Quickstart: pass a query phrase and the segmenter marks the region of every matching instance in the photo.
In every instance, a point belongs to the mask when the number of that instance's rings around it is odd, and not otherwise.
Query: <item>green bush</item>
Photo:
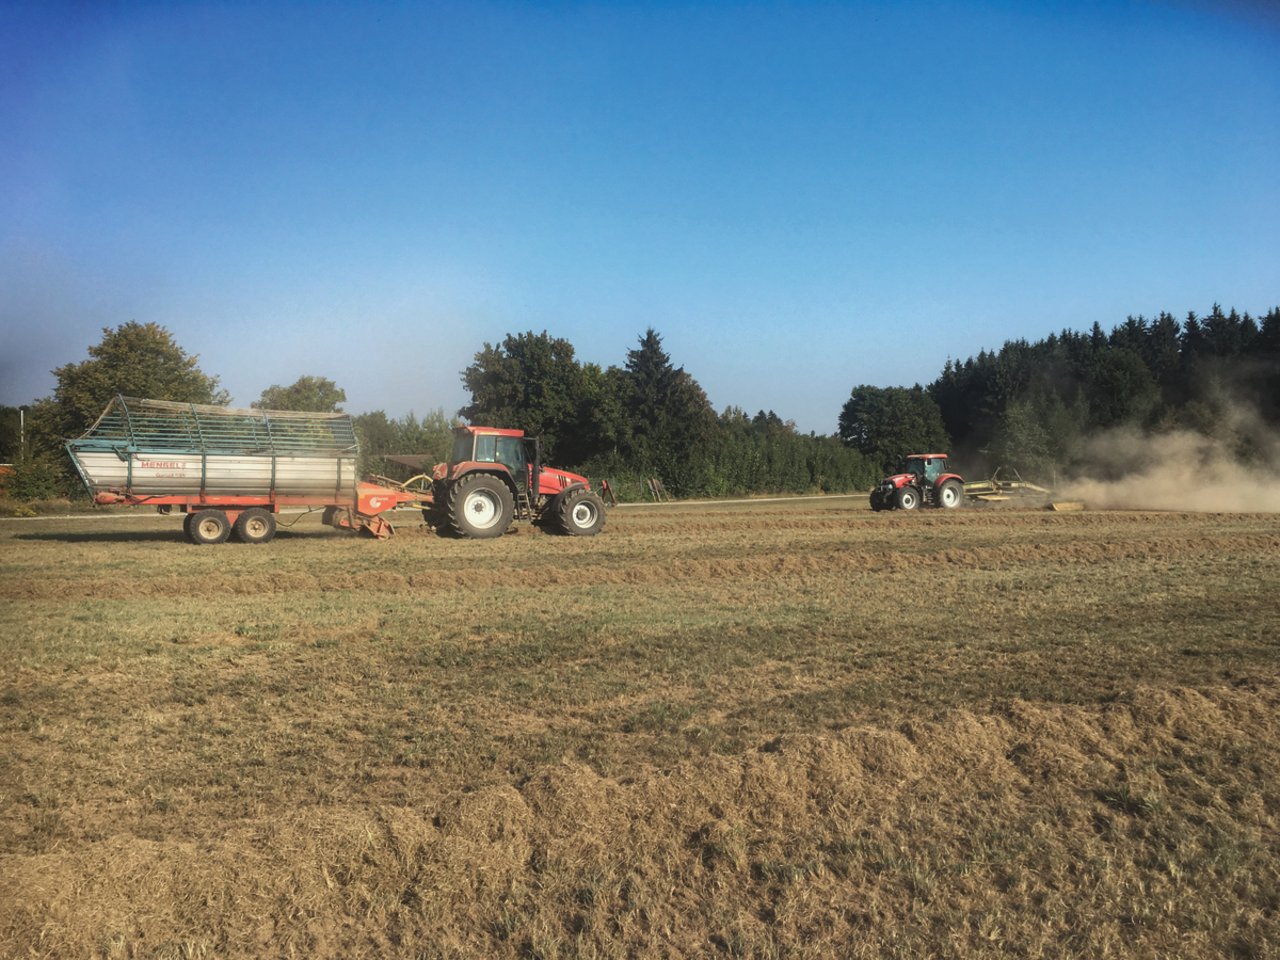
[[[21,502],[26,502],[64,498],[66,494],[64,477],[58,465],[46,459],[40,458],[32,458],[14,465],[13,472],[8,481],[6,491],[9,498]]]

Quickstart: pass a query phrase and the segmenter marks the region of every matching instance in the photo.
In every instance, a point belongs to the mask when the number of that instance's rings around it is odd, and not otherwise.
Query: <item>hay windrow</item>
[[[524,956],[540,937],[632,953],[715,954],[740,926],[768,916],[768,934],[780,949],[820,955],[891,955],[907,931],[883,921],[930,910],[946,932],[940,955],[997,955],[1007,943],[990,932],[1030,923],[1042,945],[1072,943],[1075,955],[1188,954],[1224,935],[1249,943],[1276,942],[1277,866],[1266,853],[1275,835],[1280,799],[1271,771],[1280,759],[1280,684],[1260,683],[1248,688],[1145,690],[1103,709],[1011,703],[999,713],[950,712],[903,728],[853,727],[834,735],[781,737],[735,757],[617,779],[572,762],[540,768],[520,786],[494,785],[424,805],[302,808],[288,821],[245,819],[198,842],[141,838],[124,830],[71,848],[24,854],[22,837],[3,855],[0,885],[5,942],[42,956],[41,940],[83,952],[153,955],[166,944],[188,943],[219,956],[287,955],[290,949],[355,956],[451,949],[475,956]],[[1224,927],[1198,927],[1194,905],[1205,891],[1229,890],[1240,908]],[[1176,809],[1168,800],[1187,777],[1215,796],[1199,810]],[[1231,765],[1222,748],[1249,743],[1250,763]],[[67,940],[71,930],[96,930],[97,941]]]
[[[676,557],[657,564],[599,562],[591,568],[592,583],[641,584],[693,583],[714,580],[816,579],[838,573],[852,576],[883,571],[944,570],[950,566],[1002,570],[1038,565],[1068,566],[1107,563],[1137,559],[1176,562],[1235,552],[1280,552],[1280,534],[1246,534],[1229,536],[1168,537],[1133,540],[1017,543],[982,547],[946,547],[934,550],[869,549],[829,545],[822,550],[798,554],[784,548],[715,557]],[[0,581],[0,598],[22,600],[65,598],[121,599],[155,597],[230,595],[247,596],[307,593],[397,594],[426,591],[518,588],[534,579],[549,586],[569,586],[581,582],[581,571],[536,565],[500,566],[478,571],[430,569],[437,564],[428,561],[425,567],[407,571],[328,572],[322,575],[302,572],[270,572],[265,574],[207,573],[197,580],[161,575],[122,582],[120,578],[50,577],[33,580],[15,578]]]

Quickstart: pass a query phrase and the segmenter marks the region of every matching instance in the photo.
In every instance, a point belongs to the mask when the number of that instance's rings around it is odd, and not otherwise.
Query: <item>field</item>
[[[140,515],[0,523],[0,957],[304,957],[610,958],[615,957],[1271,957],[1280,943],[1280,515],[974,510],[878,516],[861,499],[830,499],[614,509],[602,536],[578,541],[523,529],[496,542],[444,541],[410,521],[387,543],[346,537],[307,517],[266,546],[189,547],[176,520]]]

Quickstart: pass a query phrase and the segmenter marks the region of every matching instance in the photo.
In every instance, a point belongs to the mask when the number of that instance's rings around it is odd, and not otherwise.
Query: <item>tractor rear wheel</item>
[[[227,539],[231,531],[231,526],[224,511],[213,509],[207,509],[198,512],[188,518],[185,525],[186,531],[191,542],[199,545],[224,543]]]
[[[937,491],[937,503],[940,508],[953,509],[960,506],[963,501],[963,488],[957,480],[946,480]]]
[[[593,536],[601,530],[605,521],[604,503],[595,493],[584,489],[570,491],[561,499],[558,510],[558,524],[563,533],[570,536]]]
[[[897,508],[905,511],[914,510],[920,505],[920,497],[918,491],[908,483],[898,489],[895,497],[895,501]]]
[[[440,505],[434,505],[422,509],[421,512],[424,523],[429,527],[440,533],[447,525],[448,518],[446,510],[439,506]]]
[[[459,536],[478,539],[498,537],[505,533],[513,518],[514,502],[510,491],[503,481],[489,474],[471,474],[453,484],[449,500],[449,521],[453,529]]]
[[[235,535],[242,542],[249,544],[264,543],[272,539],[276,533],[277,525],[275,516],[271,511],[261,508],[251,508],[241,513],[234,526]]]

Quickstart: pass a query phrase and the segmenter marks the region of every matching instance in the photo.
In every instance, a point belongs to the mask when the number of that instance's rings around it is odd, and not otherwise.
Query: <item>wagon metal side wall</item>
[[[66,448],[92,496],[122,496],[136,500],[248,497],[288,500],[355,501],[358,478],[358,443],[349,415],[241,409],[130,398],[118,395],[84,436],[67,441]]]
[[[354,456],[324,457],[295,457],[207,454],[182,455],[171,451],[119,453],[113,450],[99,451],[77,449],[71,444],[71,453],[91,493],[117,492],[136,497],[185,496],[268,496],[354,499],[357,477],[357,462]]]

